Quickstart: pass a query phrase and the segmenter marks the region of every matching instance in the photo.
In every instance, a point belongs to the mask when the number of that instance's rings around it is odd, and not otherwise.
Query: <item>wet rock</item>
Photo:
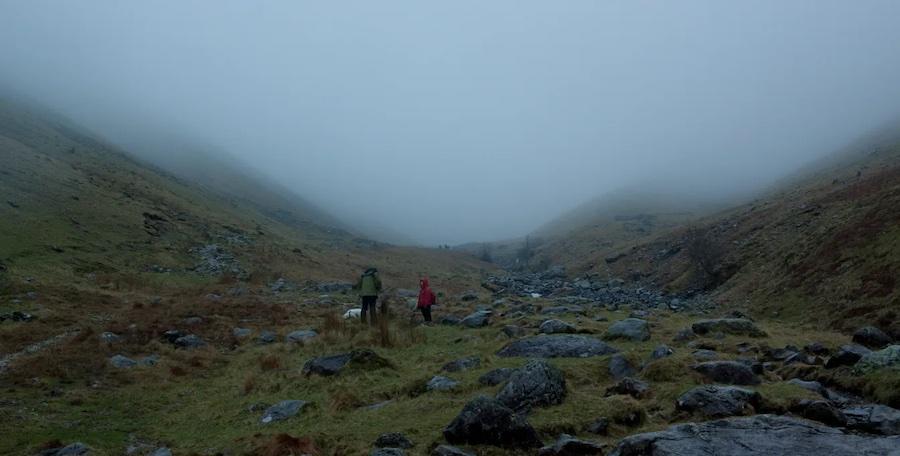
[[[887,368],[895,368],[900,369],[900,345],[891,345],[881,350],[872,352],[864,355],[854,367],[854,373],[861,374],[866,374],[875,371]]]
[[[582,335],[567,335],[558,334],[554,335],[542,335],[527,337],[511,342],[496,354],[501,357],[522,357],[545,358],[564,357],[581,358],[606,355],[617,352],[618,350],[598,339]]]
[[[292,343],[297,343],[302,344],[312,340],[318,336],[318,334],[315,330],[307,329],[305,330],[297,330],[291,332],[285,336],[286,341]]]
[[[476,356],[471,356],[465,358],[459,359],[448,363],[443,366],[441,370],[447,372],[456,372],[463,371],[479,367],[481,365],[481,361],[480,357]]]
[[[643,381],[630,377],[625,377],[617,383],[606,390],[605,394],[606,396],[617,395],[628,395],[637,398],[644,398],[649,392],[649,384]]]
[[[758,407],[761,401],[760,394],[751,390],[732,386],[704,385],[692,389],[681,395],[676,402],[677,409],[693,413],[697,413],[710,418],[719,418],[731,416],[750,414]]]
[[[825,365],[825,367],[830,369],[842,366],[853,366],[864,356],[872,352],[863,346],[852,344],[841,346],[837,353],[829,358]]]
[[[395,448],[408,449],[414,447],[413,442],[408,439],[403,433],[383,433],[375,440],[374,446],[380,448]]]
[[[815,401],[803,400],[791,409],[793,412],[807,419],[819,422],[834,427],[844,427],[847,423],[847,419],[845,415],[830,402],[821,400]]]
[[[645,320],[634,318],[628,318],[616,322],[611,325],[603,335],[603,339],[608,340],[623,339],[633,341],[644,341],[649,340],[650,336],[649,324]]]
[[[277,340],[277,334],[271,331],[264,330],[260,334],[257,339],[257,343],[265,345],[273,343]]]
[[[751,320],[743,318],[723,318],[719,319],[702,320],[692,324],[691,328],[694,333],[700,335],[707,335],[717,333],[755,337],[765,337],[766,333],[757,327]]]
[[[534,407],[544,406],[562,403],[566,395],[566,383],[562,372],[558,369],[543,360],[531,360],[525,366],[514,371],[505,385],[495,398],[504,405],[515,411],[526,411]]]
[[[652,360],[656,360],[664,358],[671,356],[675,352],[671,348],[664,344],[663,344],[656,347],[653,351],[650,356]]]
[[[443,434],[448,443],[455,444],[488,445],[513,448],[536,448],[542,445],[535,430],[525,420],[522,416],[517,414],[497,400],[482,396],[474,399],[467,404],[456,418],[444,429]]]
[[[234,338],[239,339],[243,339],[251,336],[252,332],[252,330],[247,328],[243,328],[237,327],[232,330],[232,334]]]
[[[493,312],[485,310],[480,310],[482,311],[477,311],[467,316],[460,321],[460,325],[470,328],[478,328],[490,325],[490,318]]]
[[[636,375],[637,371],[630,361],[620,354],[614,354],[609,360],[608,367],[608,371],[611,377],[617,380]]]
[[[553,319],[545,321],[540,325],[539,332],[545,334],[569,334],[574,333],[577,331],[575,326],[560,320]]]
[[[260,424],[267,424],[272,422],[285,420],[298,414],[307,403],[307,402],[299,400],[286,400],[270,407],[265,411],[260,419]]]
[[[755,385],[760,383],[760,381],[751,368],[745,364],[734,361],[707,361],[694,366],[694,369],[713,382],[728,384],[745,385]]]
[[[603,455],[603,446],[592,442],[581,440],[567,434],[562,434],[554,444],[541,448],[538,454],[541,456],[567,456],[590,455]]]
[[[137,366],[137,362],[129,358],[122,355],[116,355],[111,357],[109,361],[112,366],[119,369],[125,369]]]
[[[526,332],[524,328],[514,325],[505,325],[502,331],[508,338],[514,339],[525,336]]]
[[[390,367],[391,363],[370,350],[366,349],[358,349],[350,352],[313,358],[307,361],[302,368],[302,373],[306,375],[315,374],[325,376],[329,376],[337,374],[349,366],[370,369],[374,369]]]
[[[876,437],[851,434],[813,422],[789,417],[769,415],[758,415],[752,417],[724,419],[702,423],[691,423],[675,425],[664,431],[633,435],[622,440],[609,456],[648,456],[711,455],[745,456],[760,455],[821,456],[826,454],[843,455],[893,455],[900,446],[900,437]]]
[[[847,427],[860,431],[878,434],[894,436],[900,435],[900,410],[895,409],[884,405],[876,404],[868,404],[864,405],[844,408],[840,411],[846,416],[847,422]],[[900,448],[900,441],[897,447]]]
[[[457,388],[460,382],[443,376],[434,376],[426,385],[426,391],[449,391]]]
[[[852,340],[853,342],[871,349],[880,349],[890,344],[892,341],[891,337],[876,327],[870,326],[860,328],[854,332]]]
[[[488,372],[479,377],[479,383],[486,386],[495,386],[507,382],[515,370],[511,368],[498,368]]]
[[[476,456],[472,453],[469,453],[458,448],[452,446],[446,445],[440,445],[431,451],[431,456]]]
[[[202,347],[206,345],[206,343],[203,339],[196,335],[188,334],[189,335],[182,336],[178,338],[174,341],[174,345],[179,348],[188,349],[193,349]]]

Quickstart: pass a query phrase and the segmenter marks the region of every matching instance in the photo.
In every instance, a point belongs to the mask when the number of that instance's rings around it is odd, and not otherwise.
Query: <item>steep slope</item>
[[[723,304],[742,307],[761,314],[818,323],[845,330],[873,323],[900,336],[896,315],[900,309],[900,293],[897,288],[897,278],[900,273],[900,142],[895,134],[884,133],[854,145],[852,152],[844,151],[790,181],[755,201],[709,217],[635,248],[611,267],[611,274],[651,282],[674,293],[708,292]]]

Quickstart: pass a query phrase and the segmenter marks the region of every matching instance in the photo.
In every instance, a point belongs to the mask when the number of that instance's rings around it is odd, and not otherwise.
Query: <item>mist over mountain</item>
[[[564,5],[529,1],[421,3],[170,2],[126,5],[116,1],[62,2],[4,2],[0,19],[0,84],[51,106],[126,148],[166,163],[184,162],[166,138],[183,135],[215,156],[220,151],[367,234],[429,245],[510,238],[527,234],[567,210],[615,189],[659,181],[675,192],[741,196],[762,189],[780,176],[896,116],[900,90],[900,34],[894,20],[900,12],[897,2],[757,2],[745,5],[701,1],[658,4],[635,2],[568,2]]]

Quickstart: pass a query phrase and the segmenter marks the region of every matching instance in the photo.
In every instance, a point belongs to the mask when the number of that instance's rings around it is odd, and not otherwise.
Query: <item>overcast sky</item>
[[[592,197],[635,182],[658,182],[704,194],[730,194],[755,189],[895,117],[900,109],[900,1],[524,1],[196,1],[0,0],[0,83],[42,101],[112,139],[127,144],[151,128],[171,128],[224,149],[348,221],[361,225],[377,222],[425,243],[452,243],[520,236],[564,211]]]

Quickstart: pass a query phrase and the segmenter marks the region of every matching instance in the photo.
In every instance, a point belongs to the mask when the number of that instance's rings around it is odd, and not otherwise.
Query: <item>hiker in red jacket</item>
[[[429,281],[427,277],[420,279],[420,291],[419,293],[417,307],[421,312],[424,318],[425,323],[430,325],[432,321],[431,314],[431,306],[436,303],[436,296],[429,286]]]

